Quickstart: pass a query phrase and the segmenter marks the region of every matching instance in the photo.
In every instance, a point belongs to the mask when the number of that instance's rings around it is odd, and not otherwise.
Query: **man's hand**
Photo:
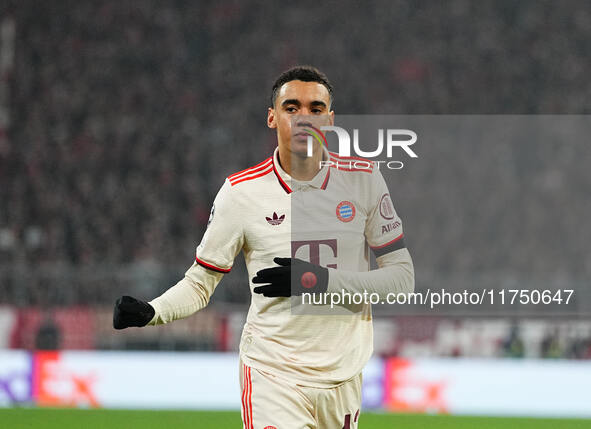
[[[113,327],[116,329],[123,329],[129,327],[143,327],[155,316],[155,309],[149,304],[147,302],[141,301],[129,296],[123,296],[117,300],[115,304],[113,318]]]
[[[266,297],[280,297],[299,296],[306,292],[311,293],[322,293],[326,292],[328,285],[328,269],[299,259],[289,258],[274,258],[274,262],[278,264],[278,267],[268,268],[258,271],[256,275],[253,279],[253,283],[267,285],[254,287],[254,292],[262,294]]]

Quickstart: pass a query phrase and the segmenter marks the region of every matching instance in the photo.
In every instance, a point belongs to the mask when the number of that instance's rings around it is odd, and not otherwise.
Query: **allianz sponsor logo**
[[[391,231],[397,228],[401,225],[399,221],[395,221],[381,226],[381,233],[382,235]]]

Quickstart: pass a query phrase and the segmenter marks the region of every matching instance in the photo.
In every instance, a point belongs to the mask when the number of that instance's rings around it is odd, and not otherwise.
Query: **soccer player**
[[[307,153],[308,132],[315,124],[333,124],[334,113],[331,109],[333,89],[325,75],[313,67],[294,67],[281,74],[274,84],[267,119],[268,127],[276,130],[278,145],[272,156],[252,167],[227,177],[214,201],[207,229],[196,251],[195,261],[178,283],[149,303],[125,295],[116,302],[114,313],[114,328],[121,329],[131,326],[159,325],[186,317],[205,307],[224,273],[229,272],[238,253],[243,250],[249,275],[252,298],[240,344],[240,377],[243,424],[246,429],[357,428],[361,403],[361,371],[372,353],[373,343],[371,305],[343,303],[335,313],[328,311],[295,311],[294,300],[301,299],[306,291],[320,297],[326,294],[374,293],[383,298],[389,293],[407,293],[414,290],[414,268],[403,239],[402,224],[394,209],[386,184],[378,168],[369,162],[354,164],[316,143],[311,157]],[[379,269],[369,270],[369,248],[374,251]]]

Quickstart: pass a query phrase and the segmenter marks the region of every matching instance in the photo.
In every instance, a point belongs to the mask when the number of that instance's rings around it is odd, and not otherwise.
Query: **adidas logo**
[[[285,217],[285,215],[281,215],[279,218],[276,213],[277,212],[274,212],[272,218],[268,217],[266,217],[267,222],[271,225],[279,225],[284,221]]]

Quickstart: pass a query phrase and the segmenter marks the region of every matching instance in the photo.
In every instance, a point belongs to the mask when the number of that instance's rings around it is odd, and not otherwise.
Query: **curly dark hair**
[[[333,88],[326,75],[316,68],[308,65],[296,66],[282,73],[273,84],[271,98],[271,105],[274,106],[276,97],[279,90],[285,83],[295,80],[298,80],[306,82],[317,82],[325,86],[329,92],[331,105],[334,99],[333,92]]]

